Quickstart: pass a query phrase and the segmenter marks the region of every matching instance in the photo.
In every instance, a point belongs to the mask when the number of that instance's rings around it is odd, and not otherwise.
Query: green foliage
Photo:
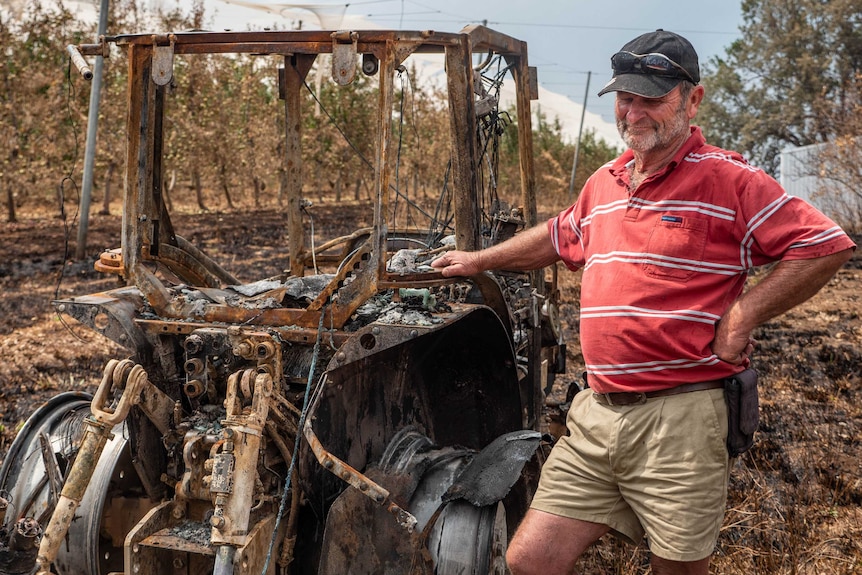
[[[774,173],[777,168],[778,154],[784,147],[809,145],[852,133],[859,134],[858,110],[853,107],[862,89],[862,5],[856,0],[743,0],[742,5],[743,22],[739,38],[730,46],[723,57],[714,58],[705,65],[704,83],[708,95],[698,117],[710,141],[724,147],[741,151],[757,164]]]
[[[558,118],[549,121],[539,105],[533,115],[532,129],[537,188],[539,203],[548,210],[555,211],[568,206],[578,194],[589,176],[601,166],[622,152],[596,136],[594,131],[587,129],[581,136],[580,149],[574,185],[572,185],[573,197],[569,196],[571,175],[576,149],[576,143],[568,142],[562,131],[562,126]],[[513,108],[509,112],[514,121],[507,129],[502,163],[504,172],[500,178],[502,182],[514,184],[518,181],[517,149],[515,112]]]

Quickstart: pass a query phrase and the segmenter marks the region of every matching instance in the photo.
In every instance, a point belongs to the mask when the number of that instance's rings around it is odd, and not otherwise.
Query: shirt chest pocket
[[[708,221],[701,219],[678,216],[663,215],[656,223],[651,232],[647,244],[643,267],[645,274],[651,277],[686,283],[701,267],[708,234]]]

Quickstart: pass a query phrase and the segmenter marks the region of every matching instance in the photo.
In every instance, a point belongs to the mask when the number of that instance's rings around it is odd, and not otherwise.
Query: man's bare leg
[[[708,575],[710,559],[709,557],[699,561],[689,562],[681,562],[668,560],[657,557],[653,555],[651,559],[652,575]]]
[[[605,525],[568,518],[530,508],[507,549],[507,563],[512,575],[571,575],[578,559],[589,546],[609,531],[609,527]]]

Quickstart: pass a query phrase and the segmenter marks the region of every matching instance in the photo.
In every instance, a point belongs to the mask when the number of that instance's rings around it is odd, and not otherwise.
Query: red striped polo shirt
[[[715,323],[741,292],[750,269],[779,260],[798,260],[828,255],[855,246],[851,240],[835,223],[806,202],[787,195],[781,186],[763,171],[748,164],[740,155],[706,144],[700,129],[694,126],[690,137],[668,166],[645,180],[631,196],[627,191],[629,163],[634,161],[631,149],[590,176],[575,204],[547,222],[556,252],[572,271],[583,267],[580,323],[581,345],[592,388],[598,392],[660,390],[682,384],[724,378],[742,369],[720,360],[711,350]]]

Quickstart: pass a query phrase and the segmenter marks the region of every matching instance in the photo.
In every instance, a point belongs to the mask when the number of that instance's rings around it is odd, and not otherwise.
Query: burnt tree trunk
[[[202,211],[209,211],[204,202],[202,189],[200,172],[198,170],[194,170],[192,176],[192,181],[193,187],[195,191],[198,208]]]
[[[229,184],[227,174],[227,169],[226,165],[222,162],[220,170],[220,181],[222,188],[227,204],[230,209],[234,209],[234,206],[230,192]]]
[[[103,203],[102,208],[99,212],[100,215],[109,215],[110,213],[111,190],[113,173],[117,165],[113,162],[109,162],[105,178]]]
[[[264,187],[263,183],[259,177],[255,176],[253,179],[253,184],[254,204],[255,208],[260,208],[261,202],[260,196]]]
[[[15,205],[14,198],[13,188],[10,184],[6,186],[7,214],[7,221],[11,223],[17,222],[17,218]]]

